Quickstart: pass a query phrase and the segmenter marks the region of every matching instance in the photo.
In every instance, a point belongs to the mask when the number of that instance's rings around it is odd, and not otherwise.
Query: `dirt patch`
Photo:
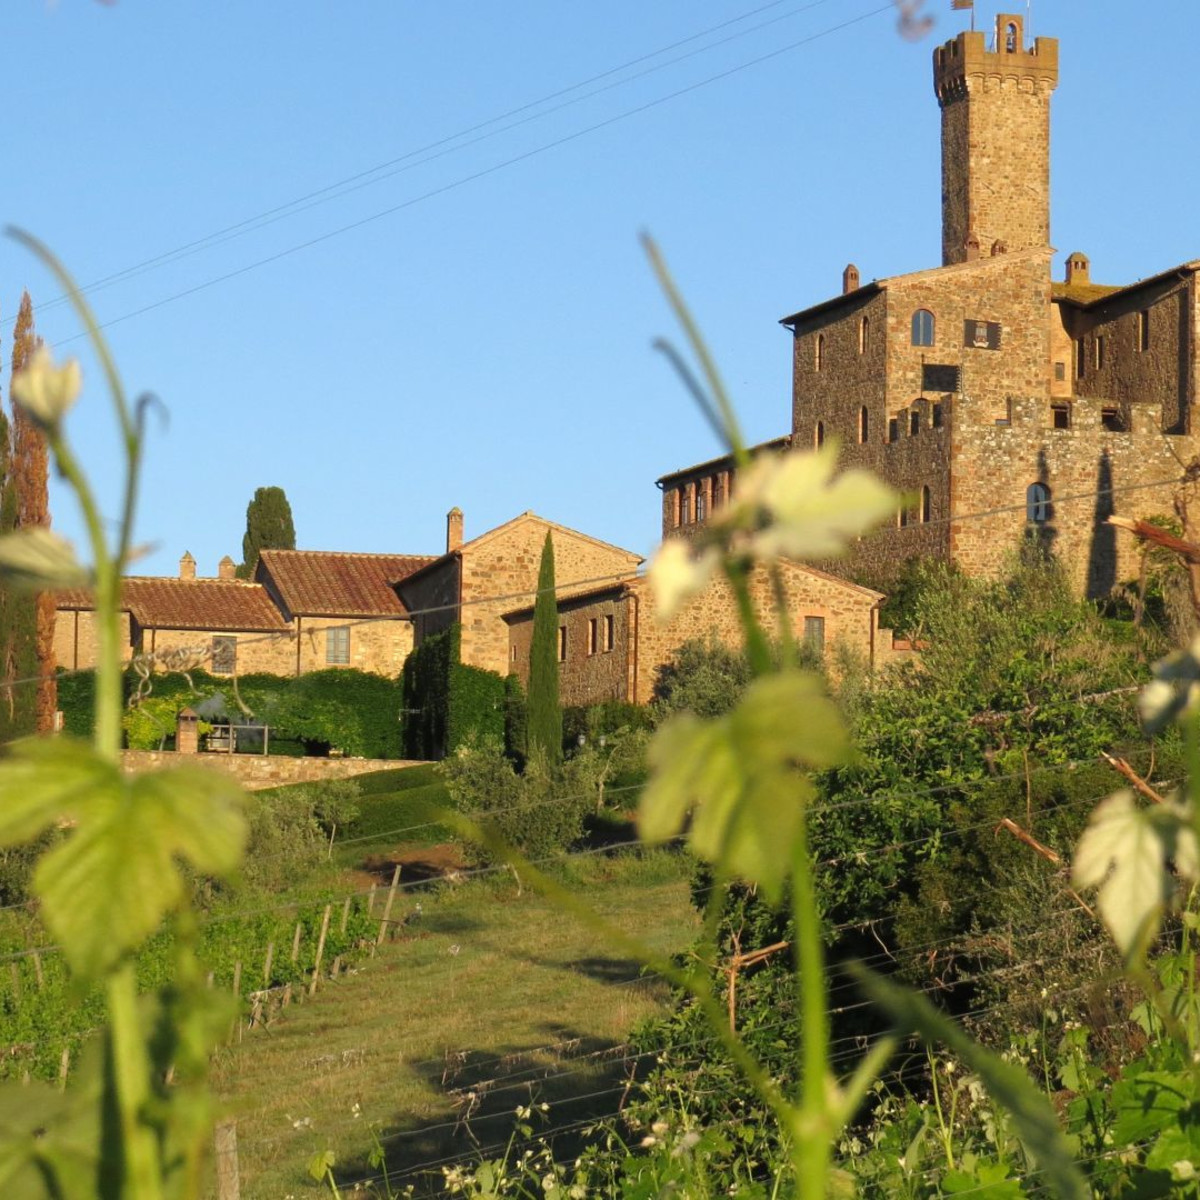
[[[437,878],[466,869],[467,863],[463,856],[461,847],[447,843],[423,847],[398,847],[394,850],[370,855],[362,863],[357,874],[366,886],[379,883],[390,884],[394,869],[398,864],[401,868],[401,881],[409,883]]]

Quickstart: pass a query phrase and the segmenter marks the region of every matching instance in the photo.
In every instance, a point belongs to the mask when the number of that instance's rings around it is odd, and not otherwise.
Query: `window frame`
[[[212,675],[237,675],[237,635],[214,635],[211,640],[210,655],[210,667]],[[224,665],[226,652],[229,656],[229,666]]]
[[[1038,480],[1028,484],[1026,491],[1026,520],[1029,525],[1039,527],[1046,525],[1051,519],[1052,492],[1048,484]]]
[[[558,628],[558,656],[557,661],[564,664],[567,660],[567,627],[565,623],[561,623]]]
[[[914,311],[911,321],[911,344],[915,347],[934,347],[936,343],[936,317],[932,311],[922,307]]]
[[[350,625],[345,625],[325,627],[326,650],[325,659],[326,664],[331,666],[350,665]],[[340,642],[341,648],[337,648]]]

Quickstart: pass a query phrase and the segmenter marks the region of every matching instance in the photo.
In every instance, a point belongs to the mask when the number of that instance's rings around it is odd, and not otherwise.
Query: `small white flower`
[[[44,432],[55,428],[76,400],[81,390],[81,372],[78,360],[70,359],[61,367],[56,366],[48,348],[42,345],[35,352],[29,364],[12,379],[11,388],[12,397],[21,410]]]
[[[660,548],[649,569],[648,576],[654,596],[656,615],[661,622],[669,621],[685,601],[703,589],[720,563],[720,551],[713,545],[696,554],[685,540],[670,537]]]

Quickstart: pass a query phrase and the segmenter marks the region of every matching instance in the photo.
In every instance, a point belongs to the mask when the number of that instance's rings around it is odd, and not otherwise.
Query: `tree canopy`
[[[290,504],[282,487],[259,487],[247,508],[246,531],[243,540],[243,559],[237,570],[238,578],[248,579],[253,577],[260,553],[264,549],[295,549],[295,532]]]

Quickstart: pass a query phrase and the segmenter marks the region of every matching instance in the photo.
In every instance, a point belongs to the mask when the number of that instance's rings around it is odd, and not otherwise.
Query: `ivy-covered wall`
[[[460,660],[461,626],[456,624],[442,632],[426,638],[408,657],[402,675],[402,706],[404,718],[404,750],[408,757],[416,759],[441,759],[472,739],[488,738],[503,739],[505,730],[505,681],[499,674],[463,664]]]

